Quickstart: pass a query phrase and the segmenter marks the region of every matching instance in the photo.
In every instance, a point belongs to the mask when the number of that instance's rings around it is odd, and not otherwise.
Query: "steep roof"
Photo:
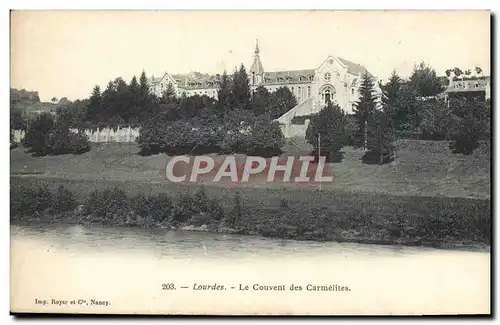
[[[367,69],[363,66],[359,64],[353,62],[340,57],[338,57],[339,61],[341,61],[347,68],[349,73],[357,75],[359,75],[363,74],[367,72],[371,75]]]

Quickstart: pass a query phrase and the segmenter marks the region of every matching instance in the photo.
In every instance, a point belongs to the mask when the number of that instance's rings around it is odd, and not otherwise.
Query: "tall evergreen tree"
[[[140,92],[142,99],[142,103],[145,107],[147,105],[149,97],[150,97],[150,91],[149,84],[145,71],[143,70],[141,74],[139,83],[140,85]]]
[[[243,64],[241,64],[239,69],[234,71],[233,78],[232,87],[232,91],[234,102],[234,106],[241,109],[250,109],[250,87],[249,78],[245,68]]]
[[[394,148],[393,144],[394,138],[393,131],[392,120],[388,113],[378,110],[376,110],[369,116],[367,132],[368,137],[367,142],[367,151],[363,157],[362,160],[367,163],[374,163],[383,164],[392,161],[394,158]]]
[[[137,80],[136,76],[133,76],[133,77],[129,85],[129,94],[130,98],[129,113],[129,118],[132,122],[137,120],[141,110],[142,97],[141,92],[141,88]]]
[[[102,98],[100,88],[98,85],[95,85],[93,89],[92,93],[89,99],[89,104],[88,104],[86,120],[89,121],[96,121],[97,117],[101,114],[102,114]]]
[[[342,159],[340,151],[347,143],[347,135],[345,131],[346,121],[346,116],[344,111],[337,105],[330,102],[319,113],[313,116],[309,125],[306,131],[306,139],[315,149],[315,157],[318,153],[322,156],[326,156],[328,161],[333,161],[337,162]],[[317,147],[321,145],[321,149]]]
[[[232,89],[231,81],[226,71],[224,71],[221,77],[218,92],[218,100],[216,106],[216,111],[221,118],[227,111],[231,109],[233,104],[232,93],[231,91]]]
[[[382,86],[383,94],[382,100],[383,106],[384,111],[388,113],[392,118],[394,115],[394,113],[397,109],[398,97],[402,84],[402,80],[395,70],[393,70],[390,77],[388,82]]]
[[[409,84],[414,88],[417,93],[417,95],[423,97],[434,96],[442,92],[443,86],[438,78],[434,69],[427,65],[423,62],[419,63],[421,64],[415,66],[412,73],[410,77]]]
[[[359,92],[360,96],[358,101],[354,110],[354,114],[357,124],[357,133],[355,141],[355,145],[358,147],[363,147],[366,151],[367,147],[367,125],[369,117],[373,114],[376,108],[376,97],[374,93],[374,83],[371,76],[366,72],[362,77],[361,84],[359,88]]]
[[[166,89],[162,94],[161,101],[164,103],[172,103],[174,102],[176,98],[176,94],[175,89],[172,83],[169,82]]]
[[[255,89],[255,90],[252,95],[251,100],[252,111],[257,115],[261,115],[267,113],[270,106],[271,100],[271,95],[268,90],[264,87],[260,86]]]

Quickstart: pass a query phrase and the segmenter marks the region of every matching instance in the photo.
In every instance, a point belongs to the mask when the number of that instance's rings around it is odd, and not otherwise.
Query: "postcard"
[[[10,158],[10,312],[15,315],[25,313],[155,315],[491,315],[491,112],[490,11],[11,11]]]

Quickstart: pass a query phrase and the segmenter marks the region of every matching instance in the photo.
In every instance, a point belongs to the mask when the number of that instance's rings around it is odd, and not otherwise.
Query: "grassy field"
[[[321,188],[297,188],[293,186],[261,186],[254,184],[233,188],[221,186],[203,186],[209,196],[218,200],[228,214],[234,210],[235,193],[241,194],[241,206],[244,215],[239,226],[242,233],[284,238],[382,243],[396,243],[408,245],[425,245],[439,247],[490,245],[490,159],[488,147],[483,147],[470,156],[454,155],[448,148],[448,142],[438,142],[408,140],[397,142],[398,151],[396,162],[382,166],[361,164],[362,151],[345,147],[343,162],[333,164],[334,182]],[[32,157],[24,152],[23,148],[11,149],[11,190],[42,185],[54,192],[62,184],[73,193],[80,204],[84,204],[92,190],[116,187],[123,190],[129,198],[141,194],[148,196],[166,192],[183,204],[179,194],[194,193],[203,185],[185,185],[169,183],[162,177],[167,156],[159,155],[142,157],[137,154],[138,148],[134,145],[116,144],[94,144],[90,152],[80,155],[67,155],[43,157]],[[60,216],[32,216],[27,218],[55,218],[60,221],[82,222],[109,222],[90,216],[81,216],[71,213]],[[289,154],[307,151],[306,143],[288,143],[287,150]],[[132,225],[128,216],[120,214],[112,218],[118,225]],[[140,226],[169,226],[147,219],[142,219]],[[215,231],[223,231],[218,221],[208,221]],[[188,219],[185,225],[191,225],[192,220]]]
[[[380,166],[363,164],[360,159],[364,152],[348,147],[343,149],[344,155],[342,162],[333,164],[334,182],[322,188],[326,191],[364,193],[403,196],[439,196],[490,199],[490,153],[488,147],[483,146],[469,156],[457,155],[452,153],[446,141],[397,140],[397,159],[389,164]],[[11,178],[27,178],[62,179],[82,184],[103,184],[132,181],[138,185],[145,183],[154,188],[161,188],[167,185],[162,175],[167,157],[162,154],[144,157],[137,154],[139,150],[135,144],[109,143],[111,144],[93,144],[90,152],[80,155],[68,155],[41,157],[33,157],[25,153],[22,147],[11,150]],[[308,145],[302,141],[296,141],[287,145],[286,149],[290,154],[308,151]],[[259,187],[255,183],[251,187]]]

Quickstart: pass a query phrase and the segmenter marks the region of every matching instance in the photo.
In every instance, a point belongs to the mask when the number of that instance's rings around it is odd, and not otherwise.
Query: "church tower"
[[[263,83],[264,73],[263,65],[262,64],[259,56],[260,50],[259,52],[258,39],[256,42],[256,47],[254,53],[254,57],[250,72],[251,85],[259,85]]]

